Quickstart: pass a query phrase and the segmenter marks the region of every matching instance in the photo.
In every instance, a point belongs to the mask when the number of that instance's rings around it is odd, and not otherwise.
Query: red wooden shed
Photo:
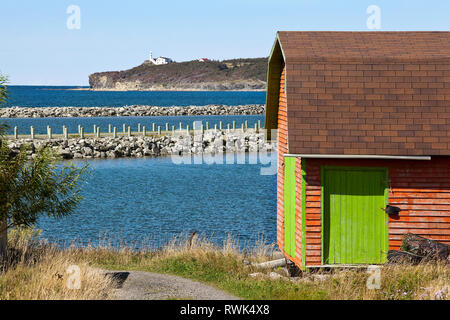
[[[343,264],[381,264],[385,262],[388,250],[400,248],[403,235],[413,233],[450,244],[450,32],[278,32],[269,60],[266,117],[266,130],[278,129],[277,242],[286,257],[302,268]],[[387,204],[402,209],[398,215],[388,215],[382,210]]]

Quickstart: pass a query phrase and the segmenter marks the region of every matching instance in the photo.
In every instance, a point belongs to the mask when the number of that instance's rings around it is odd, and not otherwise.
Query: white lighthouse
[[[157,65],[161,65],[170,63],[175,62],[171,59],[166,57],[161,57],[161,56],[156,59],[153,59],[152,52],[153,51],[150,51],[149,60],[150,63]]]

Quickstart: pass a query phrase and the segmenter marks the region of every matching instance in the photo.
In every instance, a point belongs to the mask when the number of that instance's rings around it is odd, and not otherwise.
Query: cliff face
[[[148,63],[144,63],[134,68],[123,71],[101,72],[89,75],[89,84],[92,89],[103,90],[263,90],[266,86],[267,58],[255,58],[253,59],[239,59],[220,61],[209,61],[205,62],[193,61],[178,63],[172,63],[164,65],[155,65]]]

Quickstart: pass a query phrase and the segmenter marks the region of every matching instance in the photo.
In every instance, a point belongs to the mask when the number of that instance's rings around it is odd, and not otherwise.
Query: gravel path
[[[115,290],[115,299],[122,300],[163,300],[176,299],[209,300],[236,300],[241,299],[213,287],[191,280],[176,276],[148,272],[136,271],[107,271],[106,274],[112,276],[117,282],[117,287]]]

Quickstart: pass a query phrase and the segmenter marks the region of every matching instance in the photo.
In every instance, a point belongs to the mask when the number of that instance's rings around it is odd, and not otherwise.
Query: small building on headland
[[[450,245],[450,32],[278,32],[269,60],[266,117],[266,130],[277,129],[278,153],[277,196],[277,244],[287,258],[303,269],[320,266],[358,264],[382,264],[386,262],[388,249],[399,250],[405,233],[413,233]],[[396,213],[385,209],[393,207],[401,209]]]
[[[164,57],[161,56],[155,59],[154,60],[153,56],[151,51],[150,54],[148,62],[157,65],[162,65],[171,63],[175,62],[170,58]]]
[[[197,62],[207,62],[210,60],[206,58],[201,58],[197,60],[199,61]]]

